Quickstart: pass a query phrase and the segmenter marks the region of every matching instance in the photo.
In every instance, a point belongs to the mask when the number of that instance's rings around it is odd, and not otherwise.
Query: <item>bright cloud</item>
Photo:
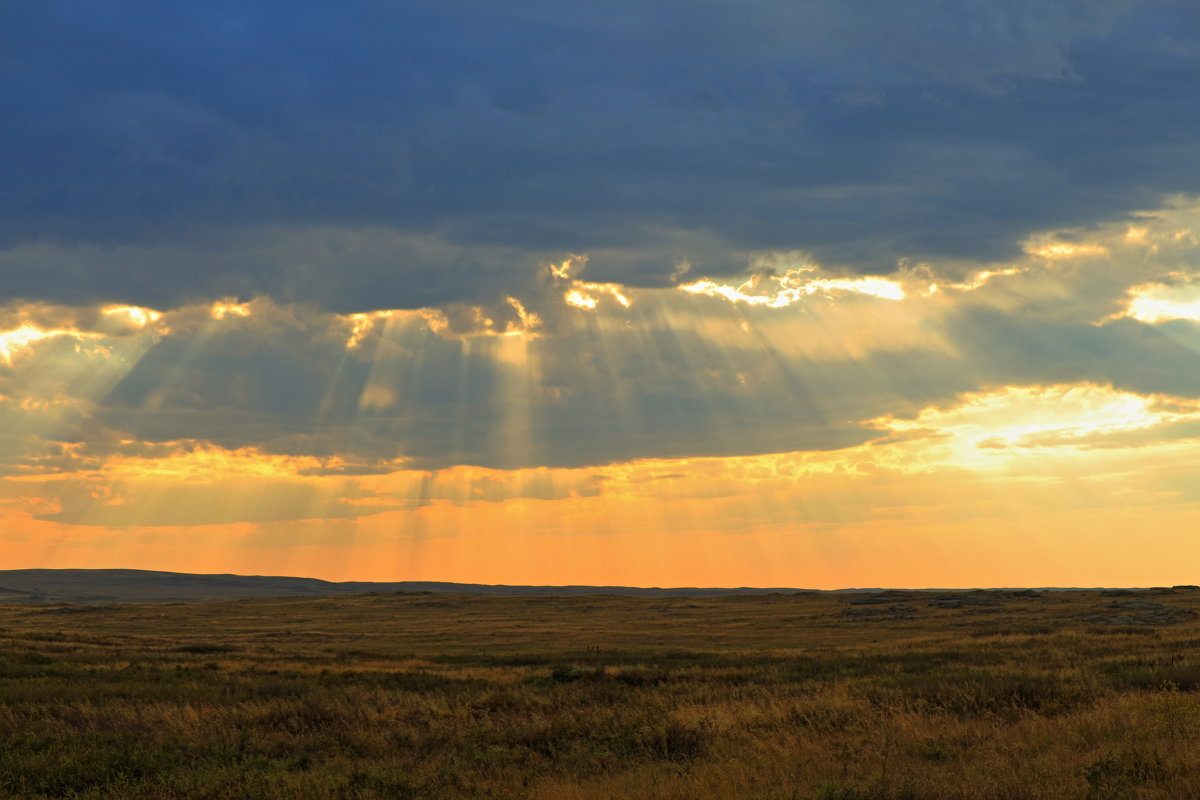
[[[924,434],[937,438],[937,448],[947,450],[947,462],[976,469],[1011,466],[1009,461],[1053,448],[1058,458],[1065,450],[1084,451],[1113,442],[1133,443],[1139,438],[1130,434],[1148,434],[1144,438],[1153,441],[1156,428],[1165,444],[1173,446],[1180,430],[1187,430],[1187,438],[1200,437],[1200,401],[1164,403],[1163,398],[1139,395],[1089,384],[1005,388],[1000,390],[967,394],[951,408],[925,408],[911,420],[893,419],[881,420],[880,425],[904,435]]]
[[[1129,290],[1129,297],[1124,315],[1143,322],[1152,324],[1176,319],[1189,320],[1200,322],[1200,281],[1191,281],[1173,286],[1159,283],[1145,284],[1134,287]]]
[[[789,271],[780,276],[758,275],[736,287],[709,280],[701,280],[679,286],[683,291],[723,298],[735,303],[739,302],[773,308],[784,308],[811,296],[834,297],[849,294],[866,296],[895,301],[904,300],[905,292],[901,285],[894,280],[870,277],[850,278],[822,277],[814,266]]]

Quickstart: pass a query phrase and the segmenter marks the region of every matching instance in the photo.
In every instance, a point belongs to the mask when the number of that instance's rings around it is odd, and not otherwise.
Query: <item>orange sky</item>
[[[1089,353],[1086,337],[1122,332],[1196,352],[1198,318],[1192,274],[1175,268],[1197,250],[1194,205],[1165,209],[1145,224],[1030,240],[1025,258],[938,283],[924,264],[887,279],[837,276],[793,254],[763,254],[773,268],[739,284],[703,279],[659,291],[585,282],[583,257],[547,267],[539,296],[500,304],[339,316],[260,299],[172,308],[10,306],[0,336],[8,458],[0,485],[0,533],[5,567],[112,567],[311,576],[334,580],[444,580],[490,583],[836,587],[901,586],[1153,585],[1191,582],[1200,559],[1200,398],[1171,388],[1177,375],[1139,374],[1124,354]],[[1043,337],[1013,363],[993,364],[960,321],[965,314],[1025,321]],[[228,353],[244,339],[268,351],[260,369],[273,370],[290,350],[330,360],[330,385],[305,383],[284,370],[267,383]],[[294,392],[313,395],[306,418],[288,407]],[[144,368],[172,340],[184,342],[169,360]],[[225,409],[192,397],[216,385]],[[142,370],[137,404],[121,399]],[[942,365],[914,378],[905,365]],[[347,372],[356,367],[362,378],[346,390]],[[201,371],[209,384],[188,384]]]

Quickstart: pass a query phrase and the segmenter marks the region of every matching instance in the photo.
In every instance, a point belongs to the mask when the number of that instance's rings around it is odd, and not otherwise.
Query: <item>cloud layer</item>
[[[464,0],[434,6],[260,2],[170,7],[138,0],[98,5],[70,2],[22,4],[2,12],[0,107],[5,119],[0,163],[0,292],[3,296],[79,303],[94,300],[167,308],[205,298],[264,294],[284,302],[314,302],[341,312],[496,299],[530,284],[542,263],[569,253],[588,253],[593,280],[664,287],[686,262],[694,275],[720,276],[745,270],[750,252],[803,249],[824,264],[869,273],[894,273],[900,261],[983,262],[1012,257],[1031,231],[1094,223],[1158,205],[1167,193],[1200,191],[1195,104],[1187,101],[1200,76],[1200,17],[1185,0],[1079,0],[946,2],[562,3],[525,2],[504,7]]]
[[[1086,383],[1147,396],[1200,398],[1200,326],[1178,302],[1167,315],[1144,318],[1147,298],[1185,296],[1198,277],[1200,207],[1180,203],[1121,225],[1043,233],[1025,242],[1026,255],[947,283],[935,264],[906,269],[888,278],[838,276],[793,253],[758,258],[758,271],[743,282],[705,279],[662,290],[586,281],[591,266],[579,259],[541,270],[524,291],[497,303],[345,315],[262,297],[242,304],[229,300],[188,306],[161,314],[138,308],[15,304],[0,312],[0,406],[9,417],[8,469],[50,469],[67,457],[143,456],[154,447],[188,442],[322,460],[319,469],[350,474],[469,465],[495,469],[576,468],[650,458],[686,458],[843,449],[890,436],[880,419],[912,417],[926,407],[951,405],[962,394],[1005,387]]]

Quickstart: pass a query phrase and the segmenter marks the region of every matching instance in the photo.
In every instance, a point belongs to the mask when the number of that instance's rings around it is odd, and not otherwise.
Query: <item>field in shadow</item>
[[[474,597],[440,594],[391,594],[170,605],[0,605],[0,795],[23,798],[524,798],[543,800],[754,798],[786,800],[1000,800],[1200,797],[1200,590],[1185,588],[1132,592],[789,594],[708,598],[554,597]]]

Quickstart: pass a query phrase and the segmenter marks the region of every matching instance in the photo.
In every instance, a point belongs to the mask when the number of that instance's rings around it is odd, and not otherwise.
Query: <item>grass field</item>
[[[528,798],[542,800],[709,798],[864,800],[1075,798],[1200,798],[1200,589],[1136,592],[801,594],[719,598],[509,597],[403,594],[166,605],[80,606],[0,605],[0,796],[19,798]]]

